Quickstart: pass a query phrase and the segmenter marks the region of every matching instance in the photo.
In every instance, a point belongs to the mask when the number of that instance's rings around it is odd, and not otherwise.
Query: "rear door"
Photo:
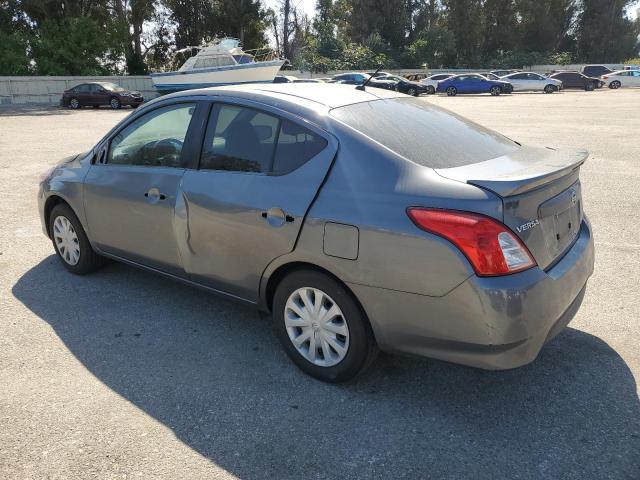
[[[204,138],[199,169],[186,172],[183,181],[178,217],[183,219],[180,248],[186,271],[191,279],[232,295],[257,302],[260,280],[265,269],[272,260],[293,250],[304,218],[333,161],[337,148],[337,142],[334,137],[314,126],[277,110],[238,101],[238,103],[220,103],[213,106]]]
[[[138,117],[117,132],[98,150],[96,160],[85,177],[84,188],[85,209],[90,236],[98,248],[107,253],[170,273],[179,275],[183,272],[174,229],[174,213],[179,185],[184,173],[186,163],[191,155],[193,143],[188,140],[191,135],[190,128],[197,106],[197,102],[181,102],[159,107]]]
[[[82,84],[75,88],[75,97],[79,100],[81,105],[91,105],[91,90],[89,84]]]
[[[523,73],[517,73],[519,74],[514,74],[502,79],[507,81],[513,85],[515,91],[524,91],[528,89],[527,74]]]

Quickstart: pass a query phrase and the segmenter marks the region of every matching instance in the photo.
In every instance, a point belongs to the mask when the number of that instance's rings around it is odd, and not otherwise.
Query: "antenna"
[[[380,64],[376,71],[360,85],[356,86],[356,89],[363,91],[365,91],[365,88],[369,81],[376,76],[383,67],[383,66],[384,65]]]

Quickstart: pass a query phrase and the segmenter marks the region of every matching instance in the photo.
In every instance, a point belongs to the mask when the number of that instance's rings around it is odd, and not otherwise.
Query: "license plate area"
[[[554,197],[541,204],[538,212],[541,223],[545,226],[545,238],[549,252],[554,256],[559,255],[570,246],[575,239],[580,229],[581,217],[581,193],[579,183],[576,183],[566,190]]]

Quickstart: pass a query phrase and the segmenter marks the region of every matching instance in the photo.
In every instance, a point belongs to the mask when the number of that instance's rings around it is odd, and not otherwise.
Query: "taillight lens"
[[[608,79],[608,76],[604,75],[603,74],[602,79]]]
[[[494,219],[479,214],[457,211],[412,207],[407,210],[408,215],[419,228],[442,237],[453,243],[469,260],[477,275],[482,276],[497,276],[519,272],[537,265],[526,247],[508,227]]]

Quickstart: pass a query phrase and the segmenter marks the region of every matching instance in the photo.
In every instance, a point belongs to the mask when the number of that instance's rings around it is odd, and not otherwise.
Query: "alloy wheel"
[[[119,109],[120,107],[120,101],[116,98],[112,98],[110,101],[110,105],[112,109]]]
[[[501,91],[500,87],[496,86],[493,86],[490,90],[491,95],[495,96],[500,95]]]
[[[80,106],[79,100],[75,98],[74,98],[70,100],[70,107],[73,109],[78,109]]]
[[[334,300],[324,292],[316,288],[304,287],[296,290],[290,295],[285,305],[284,320],[286,330],[290,340],[300,355],[313,364],[322,367],[331,367],[341,362],[347,354],[349,347],[349,329],[345,318],[340,308]]]
[[[618,89],[621,85],[622,84],[618,81],[613,81],[615,82],[611,82],[610,87],[612,89]]]
[[[74,228],[70,221],[65,216],[59,216],[55,218],[53,225],[53,235],[55,243],[61,258],[68,264],[73,266],[77,264],[80,258],[80,247],[78,237]]]

